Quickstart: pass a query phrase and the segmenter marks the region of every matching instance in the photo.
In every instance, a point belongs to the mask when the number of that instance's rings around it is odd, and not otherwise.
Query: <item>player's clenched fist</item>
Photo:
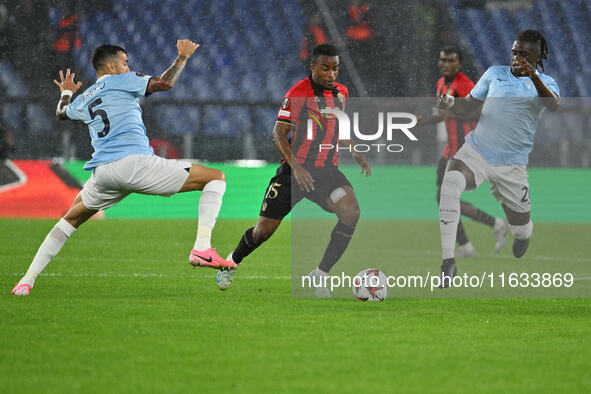
[[[183,56],[187,58],[193,55],[193,54],[199,46],[199,44],[195,43],[190,40],[186,39],[182,39],[184,40],[177,40],[177,48],[179,55],[179,56]]]

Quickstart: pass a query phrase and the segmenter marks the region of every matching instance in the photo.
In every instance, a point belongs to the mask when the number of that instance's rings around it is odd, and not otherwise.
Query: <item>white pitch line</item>
[[[66,273],[57,272],[59,273],[43,273],[39,276],[50,277],[72,277],[76,278],[85,277],[108,278],[169,278],[178,279],[179,275],[170,275],[154,273],[134,273],[130,274],[120,273]],[[259,279],[282,280],[292,279],[290,276],[271,276],[249,275],[240,276],[240,279]],[[12,276],[19,277],[24,275],[24,273],[12,273]]]
[[[170,278],[174,279],[178,278],[178,275],[170,275],[155,273],[134,273],[130,274],[118,273],[97,273],[93,274],[85,273],[63,273],[59,272],[57,273],[43,273],[39,276],[50,277],[68,277],[79,278],[83,277],[108,278]],[[238,277],[241,279],[254,280],[256,279],[271,280],[291,280],[292,276],[276,276],[254,275],[247,275]],[[574,280],[583,280],[581,281],[591,280],[591,276],[583,276],[577,277],[575,275]],[[18,277],[22,277],[25,273],[12,273],[12,276]]]

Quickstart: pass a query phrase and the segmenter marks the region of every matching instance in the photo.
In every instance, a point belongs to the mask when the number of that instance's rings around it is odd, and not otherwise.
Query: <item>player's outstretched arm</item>
[[[151,78],[148,85],[146,92],[148,94],[159,91],[166,91],[171,89],[177,82],[184,68],[189,57],[191,57],[199,46],[200,45],[187,39],[182,40],[177,40],[177,45],[178,55],[172,65],[163,73],[158,77]]]
[[[484,102],[476,99],[469,94],[464,98],[458,98],[448,95],[443,95],[439,96],[437,101],[439,109],[447,109],[449,114],[454,114],[468,119],[473,118],[478,118]]]
[[[415,126],[419,127],[431,124],[438,123],[444,120],[444,117],[445,111],[440,109],[439,108],[438,113],[439,114],[428,116],[415,115],[417,119],[417,125]]]
[[[292,172],[292,176],[299,188],[304,191],[309,192],[314,190],[314,180],[308,170],[305,169],[297,160],[290,146],[287,136],[291,130],[291,124],[277,121],[273,131],[273,141],[276,148],[287,163],[291,168]]]
[[[74,94],[78,91],[82,84],[80,81],[76,83],[74,80],[75,73],[71,73],[71,70],[68,68],[64,77],[63,71],[59,70],[60,82],[53,80],[53,81],[60,89],[61,95],[60,99],[58,103],[56,111],[56,115],[57,119],[62,120],[67,120],[68,118],[66,114],[66,107],[69,105]]]

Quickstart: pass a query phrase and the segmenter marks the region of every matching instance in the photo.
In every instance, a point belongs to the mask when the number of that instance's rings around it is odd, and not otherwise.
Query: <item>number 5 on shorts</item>
[[[278,183],[273,183],[273,184],[269,186],[268,190],[265,196],[265,198],[273,199],[277,197],[278,196],[278,192],[277,188],[278,188],[282,185]]]

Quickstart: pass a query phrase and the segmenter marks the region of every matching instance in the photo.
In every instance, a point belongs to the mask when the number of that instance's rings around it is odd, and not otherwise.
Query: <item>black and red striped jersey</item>
[[[280,108],[277,121],[292,124],[292,131],[291,146],[297,161],[305,167],[319,167],[338,166],[338,122],[335,116],[323,114],[319,111],[326,108],[336,108],[344,111],[346,100],[348,96],[348,89],[343,85],[338,83],[331,89],[327,89],[315,83],[310,75],[297,83],[287,92]],[[320,144],[331,144],[335,149],[320,149]],[[308,131],[308,124],[312,125]]]
[[[457,119],[447,118],[445,122],[448,139],[441,156],[447,159],[453,157],[461,146],[464,144],[465,136],[473,130],[476,126],[475,122],[462,121]],[[448,82],[442,77],[438,80],[437,85],[436,98],[443,94],[447,94],[456,97],[466,97],[475,85],[466,75],[461,72],[457,72],[451,82]]]

